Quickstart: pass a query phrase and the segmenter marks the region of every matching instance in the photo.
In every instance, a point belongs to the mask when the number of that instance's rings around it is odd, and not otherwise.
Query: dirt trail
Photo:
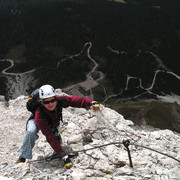
[[[63,91],[69,94],[75,95],[78,96],[85,96],[91,99],[95,98],[94,97],[92,92],[92,88],[94,88],[99,84],[98,81],[102,80],[104,78],[104,74],[102,72],[98,71],[96,71],[96,69],[98,66],[98,65],[95,60],[91,58],[90,54],[90,50],[92,46],[92,44],[91,42],[84,44],[83,50],[85,47],[85,46],[89,45],[88,49],[87,50],[87,55],[90,60],[94,63],[94,66],[90,72],[86,75],[87,79],[85,81],[63,88]],[[92,73],[96,72],[95,71],[97,72],[99,76],[96,80],[92,78]],[[79,90],[79,88],[80,86],[83,91],[83,92]]]

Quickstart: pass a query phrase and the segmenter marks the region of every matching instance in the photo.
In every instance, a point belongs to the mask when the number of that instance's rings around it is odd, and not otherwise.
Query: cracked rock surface
[[[77,151],[115,142],[119,142],[119,144],[113,144],[95,149],[90,150],[83,152],[79,152],[78,155],[72,158],[73,168],[67,170],[63,165],[62,161],[58,159],[53,160],[48,162],[44,161],[37,162],[30,162],[30,160],[25,163],[14,164],[18,157],[18,153],[21,146],[25,131],[26,122],[30,114],[26,109],[26,103],[27,97],[21,96],[16,99],[8,101],[8,107],[4,99],[1,95],[0,98],[0,171],[0,179],[50,179],[57,180],[61,179],[76,180],[108,180],[106,179],[121,180],[168,179],[172,179],[177,180],[180,176],[180,163],[177,161],[171,158],[150,150],[134,145],[129,145],[133,164],[133,168],[129,166],[129,160],[127,150],[122,144],[122,140],[129,140],[131,144],[136,144],[146,146],[169,155],[179,160],[180,160],[180,134],[167,130],[163,130],[142,126],[135,126],[132,121],[124,119],[122,115],[113,110],[101,105],[101,112],[94,113],[91,109],[87,110],[82,108],[73,108],[71,107],[63,109],[63,117],[64,122],[60,124],[60,129],[64,147]],[[52,154],[53,151],[40,131],[39,133],[39,137],[33,150],[33,160],[41,158],[44,156]],[[57,90],[58,94],[62,94],[61,90]]]

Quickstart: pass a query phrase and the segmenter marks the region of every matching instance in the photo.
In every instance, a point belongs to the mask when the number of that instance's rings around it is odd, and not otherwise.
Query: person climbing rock
[[[41,130],[42,134],[45,136],[47,141],[53,149],[55,153],[60,153],[63,161],[66,168],[70,168],[73,166],[71,161],[69,157],[63,150],[61,146],[61,138],[59,130],[60,121],[62,120],[62,109],[70,106],[80,108],[86,108],[92,106],[95,112],[99,109],[99,103],[95,101],[85,98],[70,96],[65,96],[67,95],[62,96],[56,95],[54,88],[50,85],[44,85],[34,91],[33,91],[27,102],[27,109],[32,112],[32,113],[27,123],[26,133],[19,153],[19,157],[15,164],[22,163],[26,161],[26,159],[32,159],[32,150],[35,144],[35,142],[38,138],[38,131]]]

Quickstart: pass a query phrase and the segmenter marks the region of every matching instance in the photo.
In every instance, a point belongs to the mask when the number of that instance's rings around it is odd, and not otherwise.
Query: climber
[[[35,142],[38,138],[37,134],[39,130],[41,130],[47,141],[50,145],[54,151],[56,153],[60,153],[63,161],[66,168],[70,168],[72,167],[72,163],[70,159],[66,153],[63,150],[61,146],[61,137],[59,131],[60,120],[62,120],[62,108],[65,108],[69,106],[73,107],[77,107],[84,108],[92,106],[95,112],[96,111],[97,111],[99,107],[99,103],[95,101],[85,98],[70,96],[62,96],[56,95],[54,88],[50,85],[42,85],[38,90],[39,105],[37,106],[35,111],[34,112],[30,117],[27,123],[27,128],[23,143],[20,149],[18,161],[17,159],[16,164],[18,163],[22,163],[26,161],[26,159],[32,159],[32,150],[35,144]],[[31,97],[27,103],[27,108],[33,98]]]

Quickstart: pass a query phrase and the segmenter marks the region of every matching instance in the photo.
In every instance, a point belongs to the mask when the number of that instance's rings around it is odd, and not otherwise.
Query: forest
[[[17,62],[11,71],[17,72],[29,70],[34,68],[38,69],[36,76],[40,79],[41,83],[47,81],[47,77],[39,75],[50,72],[54,87],[58,84],[64,87],[73,82],[77,82],[84,79],[87,72],[89,72],[92,66],[85,54],[78,58],[73,58],[69,61],[65,61],[60,64],[60,68],[55,68],[60,60],[69,56],[79,53],[86,42],[92,42],[91,55],[99,65],[99,70],[103,72],[106,76],[104,84],[109,85],[111,92],[119,92],[126,79],[123,75],[128,71],[131,75],[143,76],[145,85],[149,86],[149,74],[152,74],[157,64],[153,60],[146,52],[149,51],[156,53],[162,59],[164,64],[178,74],[180,65],[179,56],[180,58],[180,12],[179,14],[180,4],[178,0],[156,0],[127,0],[123,3],[105,0],[37,0],[0,0],[0,59],[13,59]],[[127,54],[112,54],[107,47],[120,51],[127,52]],[[136,56],[140,50],[140,56]]]

